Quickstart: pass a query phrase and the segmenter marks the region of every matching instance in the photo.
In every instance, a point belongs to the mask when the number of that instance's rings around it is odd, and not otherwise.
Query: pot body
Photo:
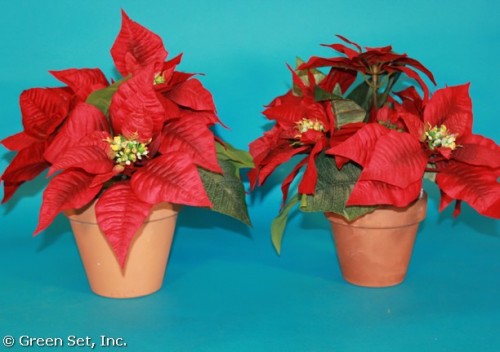
[[[112,298],[130,298],[144,296],[155,292],[161,288],[173,238],[178,211],[178,207],[169,203],[164,203],[154,206],[149,216],[133,238],[125,267],[121,268],[111,248],[99,227],[96,220],[94,204],[82,210],[76,211],[67,211],[65,214],[69,219],[82,260],[89,283],[93,292],[99,295]]]
[[[351,222],[346,221],[344,217],[331,213],[325,213],[332,226],[333,236],[340,266],[344,279],[350,283],[360,286],[371,287],[385,287],[399,284],[404,280],[410,260],[419,224],[425,218],[427,205],[427,195],[424,191],[420,198],[408,206],[403,208],[384,206]]]

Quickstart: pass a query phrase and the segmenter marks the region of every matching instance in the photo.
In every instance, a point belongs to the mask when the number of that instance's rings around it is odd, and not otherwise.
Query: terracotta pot
[[[324,213],[331,223],[337,255],[344,279],[350,283],[361,286],[372,287],[385,287],[399,284],[404,280],[412,252],[419,224],[425,217],[427,204],[427,195],[424,191],[419,199],[405,208],[386,206],[382,207],[351,222],[346,221],[342,216],[331,213]]]
[[[111,248],[97,224],[95,215],[94,204],[81,211],[67,211],[66,214],[69,219],[89,282],[93,292],[102,296],[114,298],[129,298],[147,295],[155,292],[160,289],[162,285],[173,237],[178,211],[178,207],[168,203],[163,203],[154,207],[151,213],[133,239],[125,268],[121,269]]]

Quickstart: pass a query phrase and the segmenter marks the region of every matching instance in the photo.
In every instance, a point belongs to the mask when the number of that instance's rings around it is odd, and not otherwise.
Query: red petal
[[[115,184],[103,193],[96,203],[95,210],[97,221],[107,240],[116,256],[121,267],[124,268],[131,243],[135,235],[149,215],[152,205],[139,199],[133,191],[128,181]]]
[[[42,142],[40,143],[35,143],[19,151],[10,164],[4,172],[0,179],[4,182],[4,197],[2,202],[4,203],[10,199],[20,185],[26,181],[32,180],[48,167],[49,165],[43,157],[44,145],[46,145]]]
[[[35,235],[50,225],[59,212],[68,209],[78,209],[88,204],[100,191],[100,187],[89,187],[94,177],[81,170],[67,170],[53,178],[49,183],[43,194],[43,201],[41,209],[38,227],[35,231]]]
[[[399,207],[405,207],[418,198],[422,187],[422,181],[420,180],[412,184],[405,188],[401,188],[396,186],[381,182],[375,181],[367,181],[359,180],[355,185],[347,204],[348,206],[352,206],[356,205],[360,206],[379,205],[391,205]]]
[[[357,57],[359,54],[359,52],[352,49],[342,44],[331,44],[329,45],[325,45],[323,46],[327,46],[339,52],[344,54],[349,58],[351,59]]]
[[[418,83],[421,87],[423,91],[424,95],[424,102],[425,100],[426,102],[429,97],[429,89],[418,73],[410,68],[402,65],[398,66],[393,65],[392,64],[391,69],[387,69],[388,72],[400,71],[404,73],[409,77],[417,81]]]
[[[340,86],[342,93],[345,93],[356,79],[356,71],[350,70],[339,70],[332,68],[327,76],[320,82],[319,87],[329,92],[333,91],[333,90],[337,84]]]
[[[167,120],[177,118],[180,116],[180,109],[178,105],[169,99],[165,97],[162,95],[157,95],[158,98],[162,105],[165,112],[165,120]]]
[[[81,101],[85,101],[90,93],[96,90],[107,87],[109,84],[104,75],[100,69],[89,69],[85,68],[83,69],[70,69],[59,71],[49,71],[52,75],[69,86]]]
[[[381,136],[376,144],[368,164],[364,165],[364,168],[360,176],[360,180],[369,181],[379,181],[403,188],[405,188],[414,183],[422,179],[428,161],[419,141],[414,139],[410,134],[393,131],[391,130],[387,135]]]
[[[337,34],[336,36],[345,42],[354,46],[358,49],[359,52],[363,51],[362,50],[361,46],[358,44],[352,41],[351,41],[345,37],[341,35],[339,35]]]
[[[452,155],[453,159],[472,165],[485,166],[492,168],[500,168],[500,147],[492,140],[479,135],[471,135],[456,149],[455,149]]]
[[[441,196],[439,208],[439,211],[443,211],[454,199],[446,194],[442,189],[440,192]]]
[[[459,86],[449,87],[436,91],[426,106],[424,112],[424,121],[429,123],[432,127],[436,126],[445,125],[451,133],[458,134],[459,138],[471,134],[473,121],[472,110],[472,103],[468,92],[469,84]]]
[[[146,28],[131,20],[122,9],[122,22],[121,29],[111,49],[111,53],[118,71],[124,76],[130,74],[134,74],[143,67],[154,64],[157,69],[160,69],[162,64],[168,53],[165,49],[162,41],[160,37]]]
[[[285,163],[290,160],[293,156],[303,152],[311,148],[309,146],[291,147],[288,144],[279,146],[272,150],[260,164],[259,176],[259,186],[263,184],[269,175],[279,166]]]
[[[328,66],[342,69],[351,70],[361,70],[361,72],[364,72],[363,67],[356,66],[350,59],[341,57],[331,58],[324,58],[313,56],[306,63],[302,64],[297,68],[300,70],[311,68],[324,67]]]
[[[8,137],[1,141],[0,143],[5,146],[8,150],[13,151],[18,151],[23,149],[27,147],[40,140],[32,137],[24,132],[21,132]]]
[[[376,144],[380,137],[388,134],[390,130],[381,125],[375,123],[373,124],[367,124],[351,137],[344,142],[326,151],[325,154],[338,155],[347,158],[363,166],[369,161],[374,150]]]
[[[499,172],[486,167],[477,166],[473,166],[459,162],[450,161],[446,164],[447,166],[439,172],[436,178],[436,182],[442,191],[450,197],[454,199],[465,201],[480,213],[480,214],[496,218],[500,218],[500,183],[498,182]]]
[[[50,165],[45,160],[43,156],[45,142],[39,142],[33,144],[26,148],[19,151],[10,164],[4,172],[1,178],[3,180],[12,183],[17,183],[31,180],[37,176]]]
[[[9,181],[4,181],[4,199],[3,197],[2,203],[4,203],[8,201],[14,194],[16,191],[24,182],[15,183],[7,182]]]
[[[152,67],[143,70],[132,78],[123,83],[118,90],[113,96],[110,108],[110,115],[115,133],[124,135],[130,139],[134,133],[139,136],[139,140],[145,142],[152,138],[153,135],[161,132],[165,118],[165,111],[162,104],[158,99],[152,83],[153,81],[153,74]]]
[[[180,119],[172,121],[165,126],[163,133],[163,140],[159,149],[160,153],[167,154],[174,152],[183,152],[189,155],[194,163],[204,168],[214,172],[223,173],[218,163],[215,146],[214,135],[205,124],[199,123],[198,116],[194,115],[185,115]]]
[[[172,154],[163,155],[152,160],[136,172],[132,177],[131,184],[134,191],[140,199],[151,204],[157,204],[163,202],[168,202],[196,206],[213,206],[207,195],[196,167],[189,156],[183,153],[170,153]]]
[[[50,144],[45,152],[45,157],[49,162],[54,163],[71,147],[78,144],[81,138],[95,131],[109,131],[109,125],[105,116],[99,109],[90,104],[79,102],[71,112],[67,120],[59,132]]]
[[[53,88],[33,88],[22,93],[20,97],[20,104],[22,115],[22,119],[25,132],[33,137],[40,139],[45,139],[61,124],[66,117],[68,113],[70,101],[69,95],[62,93],[61,89]]]
[[[264,132],[263,136],[251,142],[249,146],[249,151],[253,159],[254,163],[256,167],[260,166],[261,162],[265,159],[279,143],[279,138],[281,130],[279,126],[275,125],[268,131]]]
[[[53,165],[49,174],[52,174],[52,171],[73,168],[80,168],[91,174],[102,174],[110,172],[113,168],[114,164],[112,160],[109,158],[107,153],[101,148],[97,146],[75,146],[64,153]]]
[[[285,179],[282,184],[281,188],[283,196],[282,208],[282,210],[285,205],[288,196],[289,188],[291,184],[295,178],[302,167],[308,162],[309,158],[308,156],[303,159],[294,167],[292,171]]]
[[[176,103],[182,106],[190,108],[194,110],[205,110],[214,111],[215,107],[211,93],[205,88],[204,88],[199,80],[193,78],[175,86],[166,96]]]
[[[410,113],[399,113],[398,115],[401,120],[403,120],[404,123],[406,127],[409,132],[415,139],[420,140],[421,140],[424,135],[424,124],[420,117],[414,114]]]
[[[298,190],[300,194],[315,194],[317,179],[318,178],[316,164],[316,158],[318,154],[322,151],[323,147],[323,143],[317,143],[313,148],[308,158],[308,163],[305,171],[301,181],[299,185]]]

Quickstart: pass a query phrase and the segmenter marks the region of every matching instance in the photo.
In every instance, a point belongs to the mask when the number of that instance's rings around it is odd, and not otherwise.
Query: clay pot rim
[[[92,222],[79,220],[75,219],[76,214],[67,214],[65,211],[64,215],[71,221],[77,223],[92,225],[94,225],[98,223],[96,222]],[[175,213],[170,215],[152,220],[145,220],[144,223],[151,223],[156,222],[173,217],[179,216],[178,215],[178,213]]]
[[[426,192],[422,190],[419,196],[420,197],[405,207],[398,207],[386,205],[376,207],[373,211],[351,221],[349,221],[342,215],[331,212],[325,212],[324,214],[328,221],[337,225],[347,226],[357,228],[375,229],[382,228],[402,228],[418,224],[424,220],[426,216],[426,212],[428,196]],[[410,223],[403,222],[396,225],[381,224],[377,225],[376,222],[370,221],[375,218],[380,214],[387,213],[395,215],[401,213],[407,212],[408,211],[413,212],[416,218]]]
[[[178,214],[182,208],[182,205],[167,202],[163,202],[152,206],[149,214],[144,221],[144,223],[156,222],[161,220],[176,216],[178,216]],[[67,217],[69,221],[79,223],[91,225],[98,223],[93,221],[88,221],[89,217],[87,216],[82,216],[88,210],[95,207],[96,199],[85,206],[79,209],[68,209],[63,211],[63,214]],[[167,214],[163,213],[167,212]]]

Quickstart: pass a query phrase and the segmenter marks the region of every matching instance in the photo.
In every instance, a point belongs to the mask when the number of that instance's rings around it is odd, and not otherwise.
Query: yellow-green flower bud
[[[429,124],[426,128],[424,137],[427,142],[430,149],[433,150],[436,148],[442,148],[440,147],[449,148],[452,150],[455,150],[457,146],[456,141],[456,134],[450,133],[445,125],[436,126],[432,127]]]
[[[134,139],[128,139],[121,135],[117,135],[112,139],[107,140],[113,153],[112,158],[117,164],[123,166],[127,165],[131,165],[138,160],[142,160],[142,156],[147,156],[149,152],[147,147],[147,143],[143,143],[138,141]]]

